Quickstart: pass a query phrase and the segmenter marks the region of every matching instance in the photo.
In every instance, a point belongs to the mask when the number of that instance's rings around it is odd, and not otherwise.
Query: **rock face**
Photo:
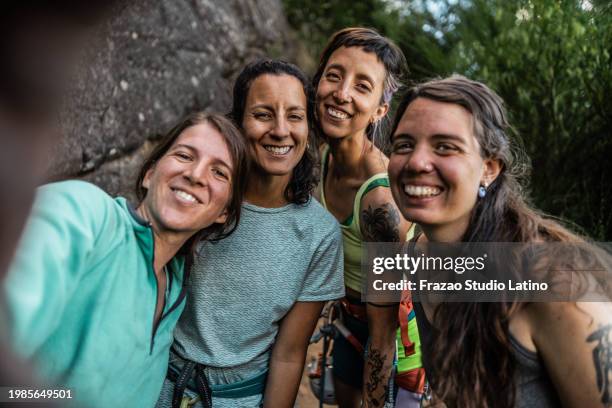
[[[286,51],[288,29],[279,0],[137,0],[123,6],[107,24],[91,49],[62,116],[65,138],[56,150],[50,173],[54,178],[81,177],[94,182],[112,194],[130,195],[141,157],[150,150],[154,140],[166,131],[186,113],[196,110],[229,111],[232,81],[245,63],[259,56],[281,57],[291,61],[295,57]]]

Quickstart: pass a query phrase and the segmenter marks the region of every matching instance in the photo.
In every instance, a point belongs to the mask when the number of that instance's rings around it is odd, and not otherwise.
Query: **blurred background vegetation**
[[[404,51],[409,65],[411,82],[458,73],[486,83],[501,95],[507,105],[511,120],[532,161],[532,170],[529,189],[532,200],[537,207],[570,223],[570,227],[597,240],[612,242],[612,1],[538,0],[531,1],[479,0],[414,1],[400,0],[283,0],[289,22],[297,32],[306,57],[302,63],[312,73],[328,37],[339,28],[358,25],[372,27],[394,40]]]

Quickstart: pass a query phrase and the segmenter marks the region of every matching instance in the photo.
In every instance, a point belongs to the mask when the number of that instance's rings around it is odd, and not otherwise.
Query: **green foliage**
[[[611,56],[612,50],[612,17],[609,9],[601,8],[586,10],[577,1],[524,1],[516,3],[501,1],[496,2],[477,0],[468,7],[454,10],[462,21],[479,21],[479,24],[459,24],[455,33],[460,38],[454,50],[457,71],[488,84],[503,97],[511,114],[512,122],[517,129],[532,160],[533,169],[531,180],[533,198],[536,204],[546,212],[568,219],[583,227],[594,238],[603,240],[612,238],[612,167],[609,159],[612,154],[612,108],[608,100],[612,92]]]
[[[388,9],[384,0],[366,0],[362,1],[344,0],[325,1],[305,0],[284,0],[285,11],[289,22],[298,32],[311,56],[317,58],[324,47],[328,38],[336,31],[345,27],[357,25],[376,28],[385,35],[392,36],[396,34],[393,30],[399,18],[398,14]]]
[[[410,1],[374,0],[358,1],[336,0],[324,2],[284,0],[290,23],[297,29],[312,55],[318,55],[330,34],[343,27],[359,25],[373,27],[397,42],[406,55],[413,80],[418,81],[435,76],[445,76],[455,72],[486,83],[500,94],[505,101],[512,120],[532,160],[531,194],[535,205],[548,213],[567,219],[582,227],[593,239],[612,240],[612,107],[609,101],[612,95],[612,7],[607,1],[547,0],[518,1],[490,0],[438,1]]]

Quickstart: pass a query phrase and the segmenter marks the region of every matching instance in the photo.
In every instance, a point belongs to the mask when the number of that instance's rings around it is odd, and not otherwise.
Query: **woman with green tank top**
[[[335,33],[323,52],[314,80],[318,131],[326,143],[322,148],[322,177],[318,192],[321,203],[340,223],[343,236],[344,260],[344,279],[347,294],[342,307],[344,323],[365,348],[366,359],[344,338],[336,338],[333,351],[335,396],[340,407],[380,406],[387,397],[387,386],[393,367],[398,310],[398,304],[361,303],[362,284],[361,259],[363,242],[397,242],[405,240],[411,226],[400,214],[392,198],[386,171],[388,159],[375,143],[394,93],[398,89],[405,66],[405,58],[397,46],[374,30],[362,28],[348,28]]]

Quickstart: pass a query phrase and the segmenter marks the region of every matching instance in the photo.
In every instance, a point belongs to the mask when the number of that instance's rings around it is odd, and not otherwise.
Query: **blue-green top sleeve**
[[[95,263],[98,256],[94,250],[104,230],[115,231],[112,210],[113,200],[103,191],[91,184],[79,181],[70,181],[46,185],[38,189],[33,209],[20,242],[4,286],[5,295],[8,311],[11,341],[19,352],[27,357],[35,353],[57,326],[62,318],[63,310],[69,306],[71,296],[78,287],[80,281],[87,274],[87,266]],[[113,250],[107,244],[104,252]]]

